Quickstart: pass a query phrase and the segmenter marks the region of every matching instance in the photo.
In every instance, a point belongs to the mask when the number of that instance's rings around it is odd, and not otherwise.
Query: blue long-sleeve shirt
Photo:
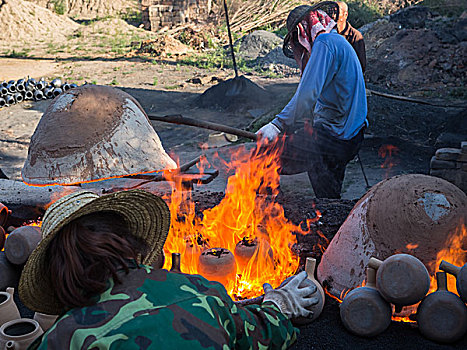
[[[367,121],[367,105],[364,78],[358,58],[354,50],[344,37],[334,30],[329,33],[320,34],[315,40],[309,60],[304,71],[295,95],[272,122],[281,129],[292,126],[296,119],[313,116],[313,126],[321,125],[334,136],[340,139],[347,140],[355,136]]]

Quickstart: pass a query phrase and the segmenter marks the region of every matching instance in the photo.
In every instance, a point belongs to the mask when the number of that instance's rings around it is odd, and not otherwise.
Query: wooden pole
[[[235,135],[241,137],[250,138],[248,139],[257,140],[257,134],[240,129],[216,123],[209,122],[191,118],[185,117],[181,115],[175,115],[159,116],[149,114],[148,119],[153,120],[165,122],[182,125],[186,125],[198,127],[213,130]]]

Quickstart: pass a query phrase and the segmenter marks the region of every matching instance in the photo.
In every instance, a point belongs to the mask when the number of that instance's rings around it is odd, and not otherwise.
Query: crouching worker
[[[200,276],[172,272],[162,269],[162,250],[169,231],[170,213],[163,199],[145,191],[133,190],[99,196],[91,192],[81,192],[68,195],[51,205],[45,214],[42,225],[43,238],[26,263],[21,278],[19,289],[22,302],[32,310],[60,316],[56,323],[40,338],[30,345],[30,349],[210,349],[285,348],[294,342],[298,331],[292,325],[290,318],[311,315],[306,308],[318,302],[312,295],[316,287],[307,281],[305,272],[298,274],[276,289],[267,286],[264,301],[261,305],[237,306],[220,283],[211,282]]]

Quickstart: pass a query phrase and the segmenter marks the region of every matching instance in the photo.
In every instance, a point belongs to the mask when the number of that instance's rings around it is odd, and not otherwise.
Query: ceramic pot
[[[414,256],[407,254],[396,254],[386,259],[384,262],[372,257],[369,262],[368,266],[377,270],[376,279],[376,286],[381,295],[389,302],[396,305],[396,310],[403,306],[415,304],[422,300],[428,292],[430,284],[430,279],[428,271],[422,262]]]
[[[235,258],[230,250],[223,248],[211,248],[202,252],[199,258],[198,269],[198,273],[200,274],[209,280],[217,281],[221,283],[227,288],[229,282],[235,282],[236,276],[236,270],[237,270]]]
[[[13,320],[18,319],[21,317],[13,298],[14,288],[8,287],[5,292],[0,292],[0,326],[7,322]]]
[[[58,317],[58,315],[52,315],[36,312],[34,313],[33,319],[37,321],[42,329],[45,333],[54,324]]]
[[[5,349],[5,348],[17,350],[26,350],[29,345],[39,336],[44,333],[40,326],[38,322],[33,319],[21,318],[19,319],[10,321],[4,324],[0,328],[0,349]]]
[[[21,268],[18,266],[10,263],[6,257],[5,251],[0,251],[0,290],[4,290],[9,287],[17,288],[19,281],[21,273]]]
[[[181,257],[180,253],[172,253],[172,265],[170,271],[172,272],[181,273]]]
[[[367,281],[364,287],[357,288],[349,292],[344,299],[340,306],[340,317],[346,329],[353,333],[361,336],[370,337],[376,336],[387,329],[391,322],[392,311],[391,306],[380,294],[376,288],[376,270],[367,266]]]
[[[40,241],[42,237],[40,228],[36,226],[23,226],[14,230],[7,238],[5,245],[5,253],[8,260],[13,264],[20,265],[26,262],[29,256],[36,247]]]
[[[324,307],[325,297],[324,291],[322,287],[319,282],[315,279],[316,259],[308,257],[305,264],[305,270],[307,273],[307,279],[313,283],[316,287],[317,291],[311,296],[319,299],[318,303],[309,307],[308,309],[314,313],[311,317],[300,317],[292,320],[293,323],[297,325],[302,325],[309,324],[320,316]]]
[[[237,243],[234,252],[235,257],[239,271],[243,271],[247,266],[250,260],[255,254],[258,251],[259,254],[267,255],[267,259],[269,259],[271,264],[275,263],[274,262],[273,257],[273,252],[269,243],[269,242],[263,239],[260,242],[257,237],[250,239],[245,236],[242,240]]]
[[[454,265],[442,260],[440,265],[440,269],[455,276],[456,276],[456,285],[457,291],[464,303],[467,303],[467,263],[460,267]]]
[[[1,225],[0,228],[0,252],[3,249],[6,238],[6,234],[4,229]]]
[[[5,226],[6,222],[7,222],[8,216],[10,212],[6,206],[4,204],[0,203],[0,225],[1,227]]]
[[[417,310],[417,322],[421,333],[428,339],[442,343],[450,343],[461,339],[467,330],[467,307],[459,297],[447,290],[447,280],[445,271],[436,273],[438,287],[437,291],[426,296],[420,304]]]

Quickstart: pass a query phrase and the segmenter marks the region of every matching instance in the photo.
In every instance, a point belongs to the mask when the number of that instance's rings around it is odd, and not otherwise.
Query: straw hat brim
[[[59,314],[63,311],[64,307],[59,301],[53,289],[47,267],[46,254],[50,242],[61,228],[72,221],[87,214],[104,211],[111,212],[121,215],[128,225],[131,234],[143,240],[149,248],[148,254],[142,262],[149,265],[157,259],[161,253],[168,234],[170,223],[170,212],[165,202],[159,197],[151,193],[141,190],[131,190],[118,192],[106,195],[100,197],[92,192],[77,192],[62,198],[51,206],[44,216],[42,228],[42,240],[30,256],[22,272],[19,287],[20,300],[31,310],[47,314]]]

